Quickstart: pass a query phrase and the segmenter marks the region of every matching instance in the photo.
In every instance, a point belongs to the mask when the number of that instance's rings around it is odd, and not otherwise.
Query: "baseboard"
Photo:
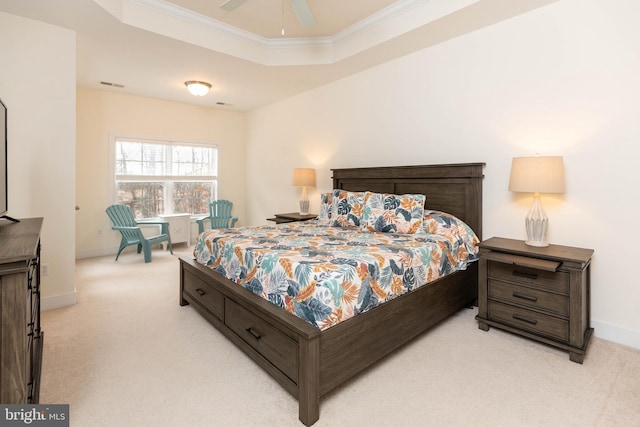
[[[610,341],[634,348],[640,349],[640,332],[616,325],[605,322],[591,320],[591,325],[594,329],[594,336]]]
[[[77,302],[77,294],[75,291],[72,293],[64,294],[47,297],[41,297],[41,308],[43,311],[50,310],[75,305]]]
[[[81,259],[93,258],[107,256],[111,256],[115,259],[116,254],[118,249],[116,246],[111,248],[105,248],[89,250],[76,252],[75,258],[76,260]],[[135,246],[131,246],[124,249],[123,252],[124,253],[137,251]],[[159,247],[164,247],[162,243],[158,245],[154,246],[154,248]],[[190,246],[193,246],[194,243],[193,238]],[[177,246],[181,243],[176,243]]]
[[[76,252],[75,259],[82,259],[99,257],[111,255],[115,256],[117,252],[117,247],[113,248],[105,248],[88,250],[84,251]]]

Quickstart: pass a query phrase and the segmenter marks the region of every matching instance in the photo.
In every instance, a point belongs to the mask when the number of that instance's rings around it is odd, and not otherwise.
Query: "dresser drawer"
[[[184,291],[188,293],[193,298],[202,305],[220,320],[224,319],[224,299],[223,295],[195,276],[186,272],[184,273]]]
[[[298,361],[297,342],[282,333],[262,319],[229,299],[225,300],[225,324],[247,343],[260,353],[276,367],[292,380],[297,383],[298,375]]]
[[[497,280],[488,279],[488,297],[492,299],[498,299],[510,304],[514,304],[544,310],[565,317],[569,316],[569,297],[529,287]]]
[[[569,338],[569,334],[568,321],[510,305],[490,300],[488,303],[488,316],[490,320],[498,321],[513,327],[567,342]]]
[[[564,272],[555,272],[536,269],[498,262],[492,261],[488,261],[488,277],[504,281],[534,286],[541,289],[546,289],[566,295],[569,293],[569,274]]]

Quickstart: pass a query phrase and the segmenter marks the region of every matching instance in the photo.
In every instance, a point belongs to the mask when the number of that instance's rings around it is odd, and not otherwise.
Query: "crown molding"
[[[266,38],[230,25],[176,5],[165,0],[92,0],[123,23],[129,25],[225,54],[267,66],[282,66],[332,64],[392,39],[447,15],[476,3],[481,0],[401,0],[331,37],[289,38]]]
[[[151,11],[160,13],[183,21],[195,25],[205,28],[213,32],[223,33],[242,41],[253,44],[263,46],[268,43],[269,39],[256,34],[211,18],[188,9],[176,5],[164,0],[118,0],[124,3],[129,2],[148,9]]]
[[[404,0],[393,4],[347,28],[335,34],[333,38],[334,43],[340,43],[359,34],[367,32],[387,22],[401,14],[405,13],[410,10],[431,0]]]

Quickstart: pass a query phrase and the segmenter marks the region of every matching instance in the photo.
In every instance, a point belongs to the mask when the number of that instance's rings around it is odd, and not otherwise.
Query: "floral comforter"
[[[342,228],[323,225],[316,221],[298,222],[278,225],[211,230],[200,235],[194,253],[196,260],[241,286],[296,315],[321,329],[325,329],[425,284],[455,271],[465,269],[468,263],[477,260],[478,238],[466,224],[451,215],[435,211],[426,211],[424,230],[414,234],[401,234],[363,231],[356,228]]]

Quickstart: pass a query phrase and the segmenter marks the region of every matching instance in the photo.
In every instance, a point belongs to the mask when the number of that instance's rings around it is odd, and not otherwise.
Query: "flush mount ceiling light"
[[[205,82],[199,81],[186,81],[185,84],[188,90],[192,95],[197,96],[203,96],[207,94],[211,88],[211,84]]]

